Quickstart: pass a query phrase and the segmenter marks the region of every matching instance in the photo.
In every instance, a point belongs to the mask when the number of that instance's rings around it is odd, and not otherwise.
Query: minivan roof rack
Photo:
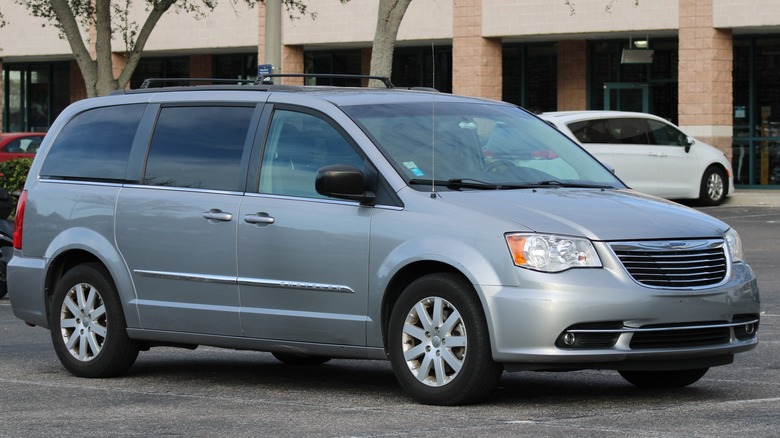
[[[252,85],[257,82],[253,79],[235,79],[213,78],[146,78],[140,86],[139,89],[144,89],[163,86],[167,83],[196,82],[210,82],[213,84],[223,84],[246,85]]]
[[[381,81],[385,86],[387,88],[395,88],[389,78],[384,76],[364,75],[342,74],[331,74],[309,73],[275,73],[273,74],[263,74],[259,75],[254,83],[257,85],[262,84],[268,84],[268,80],[272,78],[279,77],[313,78],[344,79],[373,79]]]

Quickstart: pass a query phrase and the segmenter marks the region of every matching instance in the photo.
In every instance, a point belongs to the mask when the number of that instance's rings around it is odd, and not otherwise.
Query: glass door
[[[604,88],[604,110],[630,111],[648,113],[650,112],[649,103],[649,85],[646,83],[611,83],[605,83]]]
[[[26,65],[22,66],[7,66],[4,71],[5,86],[3,108],[3,131],[8,132],[47,132],[52,120],[52,98],[51,87],[52,77],[50,64],[35,66]]]

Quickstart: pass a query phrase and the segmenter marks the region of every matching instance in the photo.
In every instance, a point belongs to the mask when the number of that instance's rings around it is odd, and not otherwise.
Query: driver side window
[[[653,144],[657,145],[680,146],[685,146],[686,142],[686,135],[670,125],[654,120],[647,120],[653,139]]]
[[[356,152],[344,136],[326,121],[312,114],[286,110],[276,110],[274,114],[266,141],[260,173],[259,193],[315,198],[326,198],[315,191],[315,179],[318,169],[333,164],[345,164],[363,168],[363,160]]]

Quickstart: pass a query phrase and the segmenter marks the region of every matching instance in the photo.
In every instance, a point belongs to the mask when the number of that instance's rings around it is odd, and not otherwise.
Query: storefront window
[[[304,57],[304,73],[360,75],[362,62],[362,50],[356,50],[328,51],[305,52]],[[317,78],[308,80],[308,85],[319,85],[350,86],[359,87],[362,85],[361,80],[357,79],[335,78]]]
[[[397,87],[433,87],[442,92],[452,93],[452,50],[451,46],[435,47],[410,47],[398,48],[394,50],[391,82]],[[304,53],[305,73],[362,75],[368,73],[363,69],[368,67],[369,60],[363,58],[363,49],[327,51],[309,51]],[[317,78],[316,84],[324,85],[365,87],[364,81],[357,79],[329,78]],[[314,85],[313,80],[307,84]]]
[[[23,80],[23,70],[8,68],[4,71],[5,97],[4,107],[5,111],[3,119],[4,124],[3,130],[7,132],[25,131],[25,124],[26,120],[25,113],[25,83]]]
[[[677,124],[678,112],[678,41],[669,39],[650,39],[648,43],[653,52],[652,62],[646,64],[622,63],[623,50],[628,49],[632,41],[628,39],[617,41],[602,41],[594,42],[589,45],[589,82],[588,105],[589,109],[606,109],[648,112]],[[609,96],[609,101],[605,101],[605,95]]]
[[[250,54],[216,55],[213,58],[214,77],[225,79],[256,79],[258,62],[256,53]]]
[[[70,73],[68,61],[60,63],[22,64],[5,64],[3,71],[4,86],[3,117],[3,132],[46,132],[55,118],[70,102]]]
[[[435,47],[395,48],[393,60],[393,70],[391,79],[394,85],[404,87],[432,87],[442,92],[452,93],[452,46],[435,46]]]
[[[735,38],[734,47],[733,82],[734,105],[733,112],[734,140],[732,155],[732,164],[735,175],[735,183],[753,186],[780,186],[780,78],[775,73],[780,66],[780,37],[765,37],[757,38],[743,37]]]
[[[555,111],[557,107],[557,51],[555,46],[551,44],[544,45],[508,45],[503,47],[503,81],[502,100],[517,104],[533,112]]]
[[[130,83],[132,88],[139,88],[145,79],[152,78],[185,78],[190,77],[190,57],[167,57],[165,58],[145,58],[141,59],[133,73]],[[188,84],[168,84],[171,85],[190,85]]]

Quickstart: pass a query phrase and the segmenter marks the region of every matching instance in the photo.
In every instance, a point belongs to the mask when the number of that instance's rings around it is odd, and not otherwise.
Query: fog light
[[[569,347],[574,345],[576,341],[576,337],[574,333],[568,332],[564,334],[562,339],[564,344]]]
[[[745,325],[745,333],[749,335],[751,335],[755,333],[755,324],[753,323],[749,323]]]

